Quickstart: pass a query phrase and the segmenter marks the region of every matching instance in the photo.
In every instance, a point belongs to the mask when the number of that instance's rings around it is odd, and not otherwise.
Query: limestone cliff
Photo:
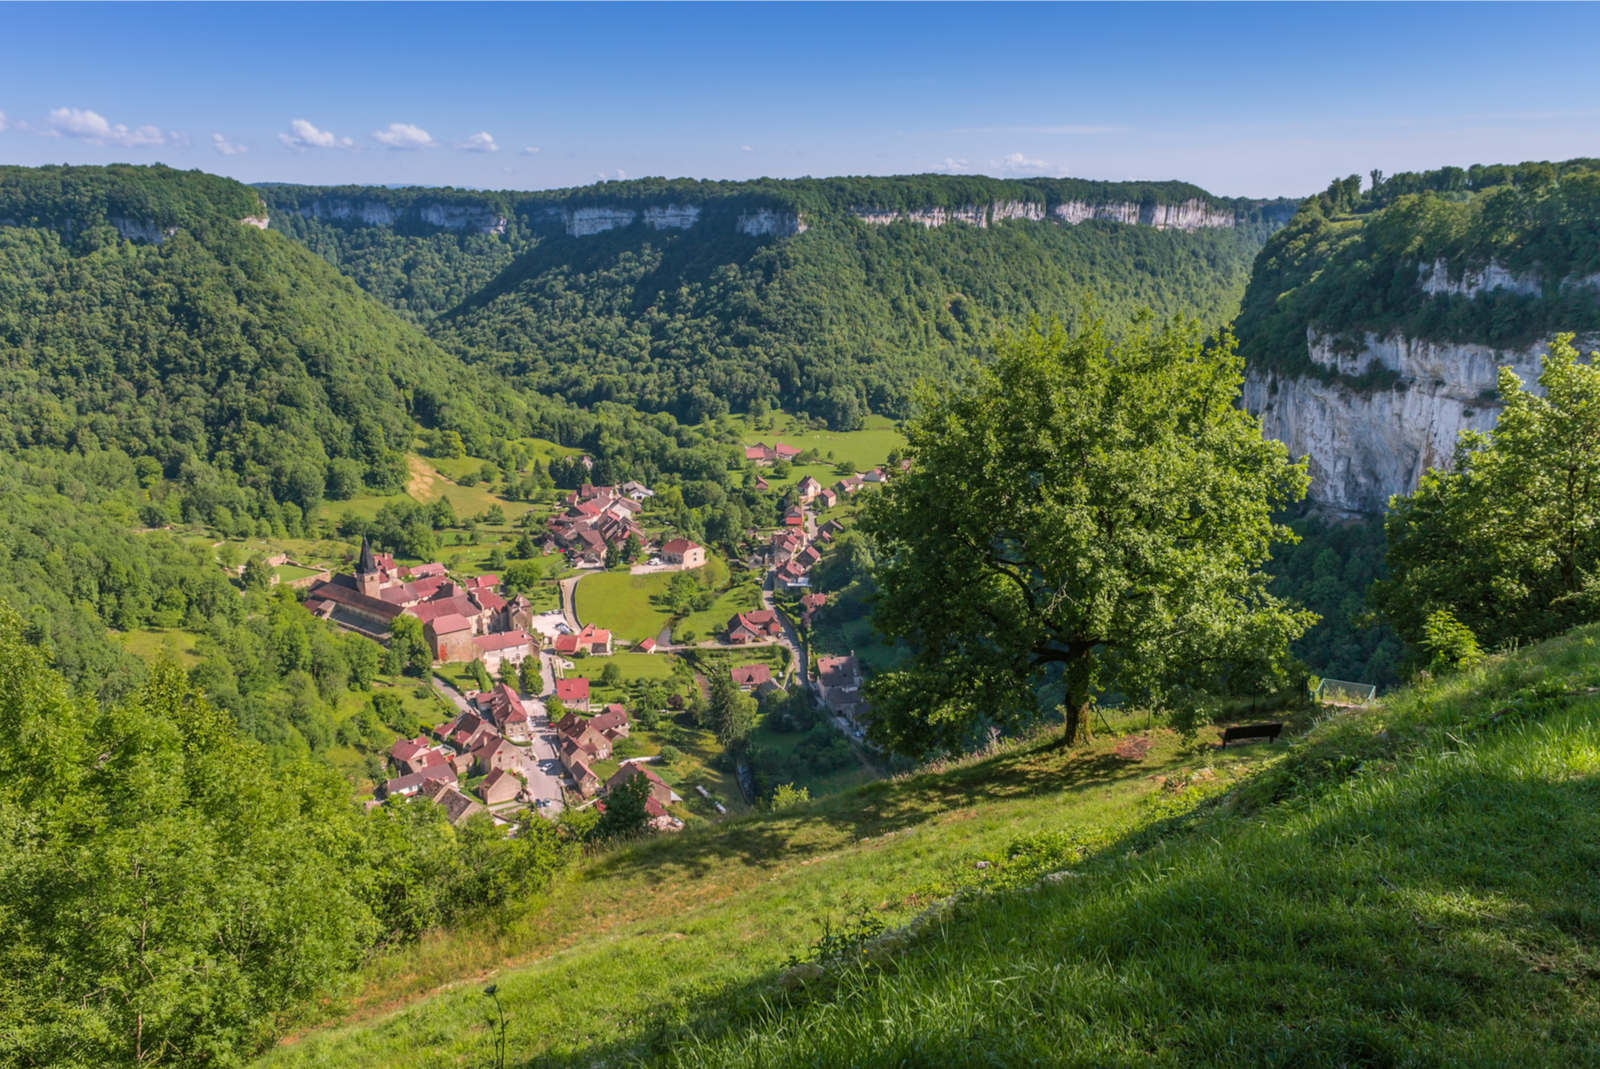
[[[1052,213],[1057,220],[1073,225],[1092,219],[1102,219],[1128,224],[1186,231],[1218,227],[1233,227],[1237,221],[1233,210],[1213,207],[1198,199],[1191,199],[1177,204],[1117,202],[1096,204],[1075,200],[1056,205]]]
[[[1347,515],[1383,512],[1390,496],[1410,492],[1428,467],[1448,468],[1461,430],[1492,430],[1501,408],[1496,391],[1498,368],[1509,365],[1533,390],[1548,339],[1522,350],[1496,350],[1485,345],[1439,343],[1396,335],[1385,339],[1369,333],[1359,351],[1337,351],[1329,340],[1309,334],[1312,359],[1332,373],[1328,378],[1282,375],[1272,370],[1247,370],[1243,404],[1262,419],[1264,434],[1286,443],[1292,456],[1310,455],[1311,498],[1326,511]],[[1398,374],[1394,388],[1359,389],[1350,380],[1376,368]]]
[[[375,199],[359,200],[343,198],[325,198],[300,206],[297,211],[302,217],[361,223],[368,226],[393,226],[405,218],[408,210]],[[424,203],[411,209],[419,221],[445,229],[474,231],[487,234],[504,234],[507,220],[504,215],[486,206],[455,203]]]

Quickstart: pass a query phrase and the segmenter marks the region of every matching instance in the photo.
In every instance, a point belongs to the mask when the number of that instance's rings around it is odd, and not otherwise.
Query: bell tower
[[[355,574],[360,592],[370,597],[377,597],[380,589],[381,575],[367,538],[364,534]]]

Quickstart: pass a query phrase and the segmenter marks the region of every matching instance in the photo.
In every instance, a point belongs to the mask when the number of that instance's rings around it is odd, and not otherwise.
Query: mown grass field
[[[773,430],[753,433],[746,424],[744,428],[745,443],[750,446],[762,441],[771,446],[776,438],[803,450],[816,449],[820,457],[827,458],[829,453],[833,454],[831,464],[849,461],[861,472],[884,463],[890,451],[904,448],[906,439],[895,427],[894,421],[882,416],[869,416],[862,430],[849,432],[796,430],[791,417],[780,415],[775,418]]]
[[[362,990],[332,1010],[353,1015],[346,1025],[299,1034],[262,1060],[270,1066],[442,1066],[483,1062],[490,1050],[481,985],[493,978],[510,1013],[508,1064],[648,1064],[710,1066],[1006,1065],[1555,1066],[1600,1064],[1600,722],[1600,628],[1590,627],[1459,676],[1392,696],[1379,708],[1327,716],[1294,745],[1190,748],[1137,713],[1111,723],[1136,734],[1068,752],[1045,740],[944,771],[870,785],[787,811],[613,851],[588,861],[529,917],[507,929],[451,936],[373,964]],[[912,935],[876,944],[871,954],[834,963],[807,987],[786,994],[775,984],[790,953],[807,954],[823,923],[860,910],[893,926],[958,891],[963,896]]]
[[[612,632],[615,639],[631,643],[654,636],[671,621],[671,611],[651,600],[666,594],[672,573],[656,573],[632,575],[624,571],[611,572],[597,571],[586,575],[577,583],[574,598],[575,611],[580,624],[594,623]]]
[[[598,679],[604,671],[607,664],[616,664],[621,672],[624,683],[640,679],[655,681],[666,681],[672,679],[675,658],[671,655],[619,652],[607,657],[591,657],[575,660],[573,668],[565,671],[565,676]]]
[[[177,628],[156,628],[152,627],[117,633],[113,636],[130,652],[149,662],[170,658],[185,669],[194,667],[201,660],[194,651],[198,635],[192,632]]]

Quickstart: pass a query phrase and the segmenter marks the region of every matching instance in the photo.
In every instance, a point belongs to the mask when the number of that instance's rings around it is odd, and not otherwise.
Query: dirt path
[[[409,495],[417,501],[426,503],[431,500],[433,487],[438,478],[437,473],[420,458],[414,455],[408,455],[407,460],[410,472],[406,488]]]

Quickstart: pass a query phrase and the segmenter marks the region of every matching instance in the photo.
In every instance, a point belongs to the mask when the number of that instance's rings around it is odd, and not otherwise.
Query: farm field
[[[792,417],[780,414],[775,421],[775,430],[754,433],[746,424],[743,428],[745,444],[752,445],[762,441],[770,445],[778,439],[804,450],[814,449],[825,459],[831,451],[834,459],[827,465],[830,471],[833,464],[849,460],[860,472],[885,463],[890,450],[904,449],[906,439],[895,427],[894,421],[881,416],[869,416],[863,430],[849,432],[831,431],[795,430]]]
[[[579,622],[586,625],[592,623],[611,631],[616,639],[630,644],[655,635],[671,621],[671,613],[666,607],[652,603],[652,598],[666,593],[673,573],[654,573],[643,575],[632,575],[624,571],[611,572],[597,571],[587,575],[575,585],[575,610]]]

